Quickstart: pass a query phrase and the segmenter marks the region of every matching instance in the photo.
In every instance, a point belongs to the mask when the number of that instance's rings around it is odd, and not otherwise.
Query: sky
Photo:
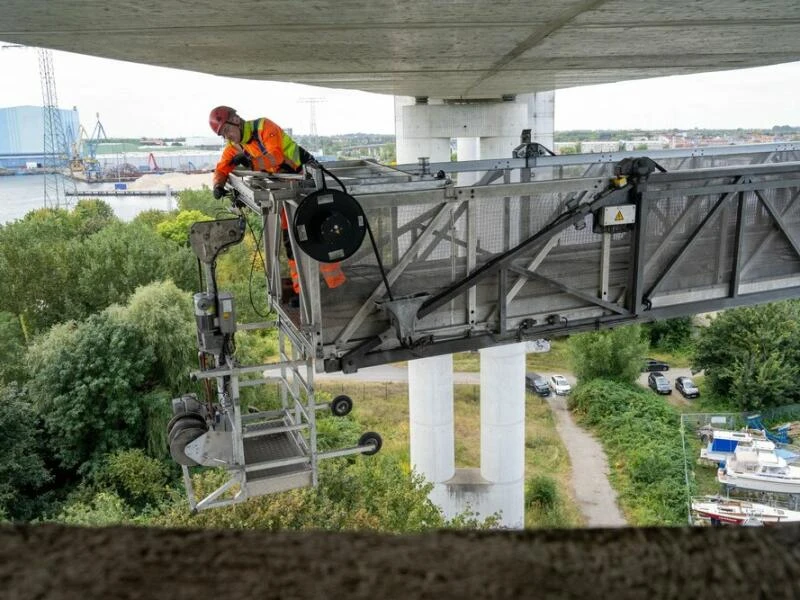
[[[206,124],[210,108],[222,103],[234,106],[246,118],[268,117],[296,134],[310,133],[310,99],[325,99],[315,104],[317,133],[324,135],[360,132],[394,134],[394,102],[392,96],[283,83],[234,79],[53,51],[53,64],[59,104],[62,108],[78,107],[82,124],[91,133],[98,114],[109,137],[173,137],[213,135]],[[774,125],[800,125],[800,62],[760,68],[633,81],[560,90],[556,91],[555,130],[579,129],[744,128],[768,128]],[[4,83],[0,88],[0,107],[42,104],[37,54],[34,48],[1,48],[0,69]]]

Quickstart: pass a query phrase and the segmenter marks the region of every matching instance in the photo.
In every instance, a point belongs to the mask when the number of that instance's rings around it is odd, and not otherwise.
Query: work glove
[[[214,198],[218,200],[222,198],[225,194],[225,189],[224,185],[218,185],[213,187],[213,194]]]
[[[314,156],[303,148],[299,146],[299,150],[300,160],[301,164],[315,167],[319,166]]]
[[[239,153],[234,156],[231,160],[231,164],[235,166],[239,166],[252,171],[252,161],[249,155],[245,153]]]

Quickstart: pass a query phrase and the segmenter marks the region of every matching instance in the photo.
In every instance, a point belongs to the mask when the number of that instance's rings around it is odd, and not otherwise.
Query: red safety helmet
[[[209,116],[209,123],[212,130],[215,134],[219,135],[222,128],[226,123],[230,122],[233,117],[237,115],[236,110],[227,106],[218,106],[212,110]]]

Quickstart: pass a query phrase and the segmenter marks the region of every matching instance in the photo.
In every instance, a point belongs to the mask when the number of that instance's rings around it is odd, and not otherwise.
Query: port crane
[[[103,175],[101,166],[97,156],[97,148],[100,142],[108,139],[105,130],[100,120],[99,113],[96,113],[97,122],[90,136],[84,127],[80,125],[77,138],[72,148],[72,154],[69,166],[73,178],[82,179],[89,181],[99,181]]]

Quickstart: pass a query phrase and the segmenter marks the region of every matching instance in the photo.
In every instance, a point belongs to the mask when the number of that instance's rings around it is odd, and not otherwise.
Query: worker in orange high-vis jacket
[[[272,173],[301,173],[305,164],[316,164],[314,157],[297,143],[275,123],[265,117],[248,122],[241,118],[233,108],[219,105],[210,112],[209,123],[213,131],[227,140],[220,159],[215,168],[213,183],[213,194],[217,200],[223,196],[225,183],[230,173],[238,166],[251,170]],[[285,211],[281,210],[281,225],[283,232],[283,242],[287,255],[293,289],[296,294],[300,293],[299,277],[288,234],[288,224]],[[321,263],[320,269],[327,286],[332,289],[342,285],[346,280],[339,263]]]

